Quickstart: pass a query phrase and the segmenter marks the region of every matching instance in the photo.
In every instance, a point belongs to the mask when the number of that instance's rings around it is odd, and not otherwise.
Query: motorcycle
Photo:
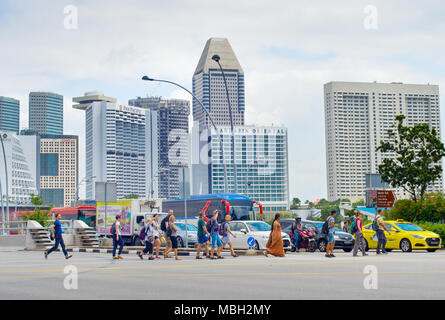
[[[308,252],[315,252],[317,248],[316,239],[315,241],[316,234],[315,232],[305,228],[301,233],[300,231],[298,237],[299,235],[298,249],[305,249],[307,253]],[[291,238],[292,240],[291,248],[291,252],[295,252],[296,250],[295,234],[293,234]]]

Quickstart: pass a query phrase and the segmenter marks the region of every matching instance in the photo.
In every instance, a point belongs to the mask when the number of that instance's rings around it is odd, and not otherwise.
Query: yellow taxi
[[[401,220],[384,221],[385,226],[391,233],[384,231],[387,241],[385,250],[390,251],[394,249],[400,249],[404,252],[410,252],[413,250],[426,250],[429,252],[433,252],[441,248],[441,239],[438,234],[425,230],[414,224],[400,219]],[[377,249],[377,234],[372,228],[372,222],[363,227],[363,234],[365,241],[366,250],[371,249]]]

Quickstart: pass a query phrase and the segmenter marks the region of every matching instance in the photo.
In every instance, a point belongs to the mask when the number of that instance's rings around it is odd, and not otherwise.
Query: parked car
[[[390,251],[394,249],[399,249],[405,252],[410,252],[413,250],[426,250],[429,252],[435,252],[436,250],[441,248],[441,239],[438,234],[425,230],[414,224],[399,219],[394,221],[384,221],[385,225],[391,233],[384,231],[387,239],[386,250]],[[376,249],[377,245],[377,238],[376,233],[372,229],[372,223],[364,226],[363,233],[366,244],[366,250],[370,249]]]
[[[194,225],[187,223],[187,231],[188,247],[192,247],[193,248],[198,241],[197,236],[197,232],[198,230]],[[185,239],[186,239],[185,223],[181,222],[175,222],[175,224],[178,228],[177,234],[178,246],[184,248],[186,243]]]
[[[316,238],[317,248],[322,252],[326,252],[327,239],[327,235],[321,233],[322,226],[324,222],[304,220],[302,219],[301,224],[302,222],[303,227],[316,232]],[[341,249],[347,252],[352,251],[354,244],[354,240],[352,235],[344,232],[335,227],[334,232],[335,245],[334,249]],[[296,220],[292,219],[282,219],[279,221],[282,227],[282,231],[290,235],[291,231],[292,223]]]
[[[270,233],[271,229],[270,225],[263,221],[230,221],[230,227],[231,231],[236,235],[236,238],[232,238],[232,243],[235,249],[249,249],[248,239],[251,237],[255,239],[253,247],[257,250],[265,250],[266,246]],[[282,232],[283,246],[285,250],[290,250],[291,248],[290,236],[286,233]]]

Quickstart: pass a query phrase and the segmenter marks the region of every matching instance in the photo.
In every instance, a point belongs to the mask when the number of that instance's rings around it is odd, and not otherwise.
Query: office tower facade
[[[40,174],[37,172],[38,154],[38,138],[35,136],[19,136],[14,133],[1,131],[3,137],[6,159],[6,166],[8,174],[8,195],[10,198],[10,204],[30,204],[31,194],[38,194],[35,178]],[[0,169],[0,176],[3,194],[6,196],[6,176],[4,168],[3,153],[0,147]]]
[[[17,134],[19,133],[19,122],[20,104],[19,100],[11,98],[0,96],[0,130],[8,132],[13,132]]]
[[[210,38],[207,42],[203,51],[196,69],[193,76],[193,93],[203,104],[211,116],[217,126],[230,126],[229,107],[227,96],[222,74],[217,63],[212,60],[212,56],[217,53],[220,57],[220,62],[225,74],[229,93],[232,112],[232,116],[234,125],[244,125],[245,102],[244,79],[244,73],[233,50],[226,38]],[[193,101],[193,118],[195,122],[198,121],[201,127],[210,127],[211,123],[206,114],[195,99]]]
[[[57,207],[71,206],[75,198],[78,180],[78,136],[70,135],[58,135],[42,134],[40,137],[40,194],[47,205],[52,204]]]
[[[378,173],[378,165],[382,163],[384,158],[394,156],[375,151],[381,142],[388,139],[387,129],[394,129],[395,117],[401,114],[405,115],[405,125],[411,126],[421,123],[427,123],[440,134],[439,89],[437,85],[423,85],[396,83],[384,83],[330,82],[324,85],[326,153],[328,200],[333,200],[347,198],[353,201],[365,198],[365,175],[369,173]],[[428,189],[432,191],[442,190],[443,186],[442,178]],[[407,198],[408,194],[400,188],[395,190],[397,198]]]
[[[287,127],[279,126],[252,126],[238,126],[234,127],[235,141],[235,162],[237,171],[238,193],[246,195],[252,199],[261,202],[265,211],[278,211],[282,209],[289,209],[289,190],[288,157]],[[209,174],[193,172],[193,190],[195,194],[208,192],[205,189],[207,182],[209,186],[209,193],[219,193],[224,192],[224,162],[226,163],[229,192],[234,192],[234,167],[232,162],[231,145],[231,132],[230,127],[220,127],[217,132],[211,130],[211,141],[200,151],[201,156],[209,151]],[[221,152],[218,135],[222,134],[223,146],[223,152]],[[194,136],[193,140],[198,139]]]
[[[40,134],[50,134],[63,135],[63,96],[55,93],[45,92],[31,92],[29,95],[29,128],[35,130]]]
[[[183,167],[188,165],[188,133],[189,129],[188,120],[190,109],[189,101],[178,99],[163,99],[160,97],[152,97],[142,98],[138,98],[129,100],[129,105],[143,108],[147,110],[146,122],[151,124],[148,129],[149,133],[146,138],[152,152],[147,154],[147,158],[151,158],[147,170],[148,178],[154,186],[150,192],[150,196],[168,199],[178,198],[179,194],[179,170]],[[153,148],[157,148],[156,152],[153,152]]]

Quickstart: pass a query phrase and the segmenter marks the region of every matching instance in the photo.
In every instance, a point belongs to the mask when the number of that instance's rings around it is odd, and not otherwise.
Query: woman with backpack
[[[231,216],[226,214],[225,218],[225,222],[220,225],[220,234],[222,237],[222,251],[227,243],[228,244],[232,255],[235,258],[239,256],[235,254],[233,247],[229,234],[233,236],[232,237],[236,238],[236,235],[231,232],[229,224],[231,220]]]
[[[164,252],[164,259],[166,259],[171,251],[174,251],[176,260],[183,260],[178,257],[178,250],[177,233],[178,229],[175,225],[174,223],[175,219],[174,214],[170,215],[167,232],[167,236],[168,236],[171,242],[172,246]]]
[[[359,249],[362,251],[363,256],[367,256],[365,249],[363,233],[363,227],[361,219],[362,214],[358,211],[356,211],[356,219],[352,222],[351,227],[351,233],[355,233],[355,241],[353,251],[353,256],[356,257]]]
[[[222,246],[222,242],[218,234],[219,229],[218,220],[218,210],[214,210],[213,215],[213,217],[207,222],[206,229],[209,231],[211,240],[211,250],[210,259],[223,259],[221,255]],[[214,256],[214,252],[217,247],[217,257],[215,258]]]
[[[149,253],[149,260],[154,260],[153,253],[153,227],[152,220],[151,218],[147,218],[147,222],[144,227],[145,238],[144,239],[146,248],[141,252],[138,255],[141,260],[143,260],[143,255]]]
[[[267,257],[269,253],[275,256],[284,257],[285,255],[284,249],[283,246],[283,241],[281,231],[281,226],[279,222],[280,218],[280,214],[276,214],[274,220],[272,224],[271,230],[268,241],[266,245],[267,250],[263,253]]]
[[[155,259],[160,259],[159,254],[160,249],[161,245],[161,241],[162,233],[160,229],[159,228],[159,224],[158,219],[159,221],[159,216],[156,212],[153,216],[153,222],[152,220],[153,230],[153,244],[154,250],[156,253]]]

